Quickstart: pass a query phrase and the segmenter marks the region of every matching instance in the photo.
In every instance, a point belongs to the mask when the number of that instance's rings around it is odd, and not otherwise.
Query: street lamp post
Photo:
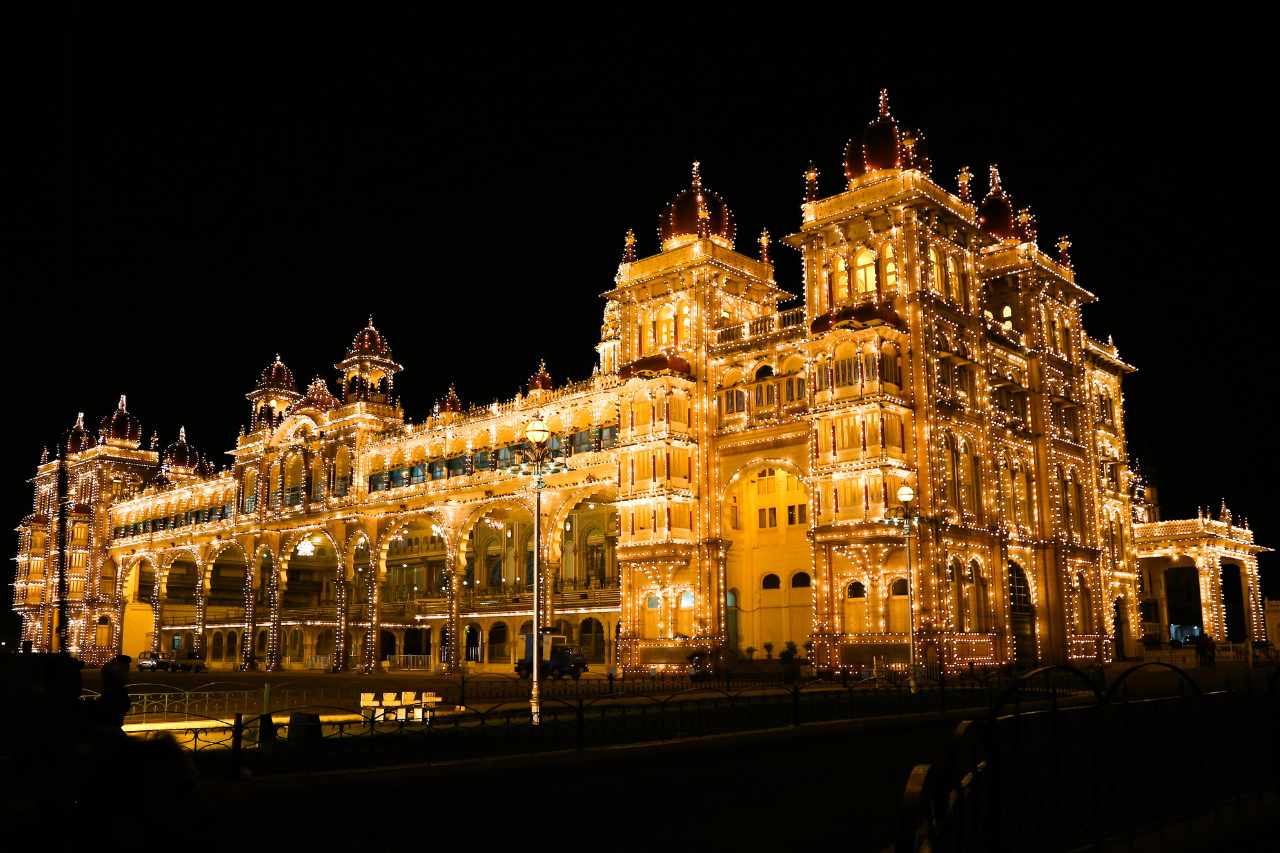
[[[904,484],[897,490],[896,495],[900,503],[901,521],[903,526],[908,578],[908,636],[909,658],[909,683],[911,692],[915,693],[918,689],[916,680],[915,653],[914,596],[915,578],[912,570],[911,551],[911,529],[914,518],[912,510],[914,491],[909,485]]]
[[[541,492],[545,485],[543,478],[544,468],[550,457],[549,445],[550,431],[540,417],[535,417],[526,428],[525,437],[530,447],[526,454],[528,463],[533,465],[534,514],[533,607],[530,677],[531,681],[530,704],[532,726],[540,726],[541,720],[540,688],[542,639],[541,634],[541,603],[542,585],[540,576],[541,570]]]

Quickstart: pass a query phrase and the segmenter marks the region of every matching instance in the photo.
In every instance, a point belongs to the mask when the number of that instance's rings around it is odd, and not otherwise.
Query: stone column
[[[444,579],[446,590],[448,610],[446,620],[441,629],[441,642],[445,643],[443,665],[444,671],[448,673],[458,672],[460,664],[460,594],[459,586],[465,574],[465,552],[455,533],[448,537],[446,548],[446,570]]]
[[[330,671],[335,672],[346,671],[349,654],[349,606],[351,583],[347,578],[352,569],[352,555],[347,553],[339,567],[339,576],[335,581],[335,618],[334,643]]]
[[[282,594],[280,572],[273,560],[269,573],[262,581],[267,584],[267,593],[269,608],[269,625],[266,666],[267,671],[275,671],[281,668],[281,614]]]
[[[195,588],[195,619],[196,623],[195,634],[192,651],[197,659],[203,658],[205,649],[206,604],[209,580],[209,574],[213,569],[202,562],[196,565],[197,577]]]
[[[242,639],[240,651],[241,663],[239,668],[243,671],[247,671],[256,652],[256,587],[258,580],[259,567],[255,565],[256,550],[250,552],[244,578]]]

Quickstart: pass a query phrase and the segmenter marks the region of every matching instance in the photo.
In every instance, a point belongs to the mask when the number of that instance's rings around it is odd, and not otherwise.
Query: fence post
[[[234,780],[239,778],[239,771],[241,760],[241,756],[243,732],[243,717],[241,712],[235,713],[232,731],[232,747],[231,778]]]
[[[584,702],[580,696],[577,703],[577,717],[576,722],[577,726],[576,733],[576,746],[578,751],[582,751],[584,747],[585,733],[585,725]]]
[[[792,690],[792,721],[793,727],[800,727],[800,703],[799,699],[800,695],[799,685],[793,685]]]

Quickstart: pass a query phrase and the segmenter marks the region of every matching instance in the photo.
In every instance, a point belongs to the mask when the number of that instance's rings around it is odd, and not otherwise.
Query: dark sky
[[[863,22],[744,21],[730,31],[720,19],[602,20],[592,34],[496,17],[454,22],[387,12],[322,35],[250,21],[165,20],[163,29],[82,20],[66,62],[59,28],[11,29],[1,52],[7,91],[0,163],[0,272],[10,333],[3,340],[12,381],[3,516],[13,525],[30,510],[29,477],[39,455],[83,409],[93,425],[121,394],[166,444],[184,423],[191,441],[222,462],[248,412],[243,395],[278,350],[303,384],[318,371],[332,382],[334,364],[371,311],[406,369],[399,382],[408,416],[420,420],[453,381],[467,403],[511,396],[545,356],[556,381],[590,374],[603,304],[628,226],[637,229],[642,254],[656,251],[656,215],[700,158],[706,183],[726,197],[739,221],[739,247],[750,251],[762,226],[779,236],[798,229],[803,167],[811,157],[823,171],[823,194],[838,190],[841,148],[874,114],[877,90],[887,85],[896,117],[927,132],[937,180],[951,188],[960,165],[972,166],[983,194],[987,163],[997,162],[1015,203],[1036,209],[1043,246],[1069,231],[1080,282],[1101,298],[1085,312],[1091,334],[1114,340],[1139,371],[1126,385],[1130,451],[1155,472],[1167,517],[1227,499],[1267,543],[1280,543],[1280,512],[1268,491],[1278,475],[1274,441],[1276,340],[1265,296],[1275,285],[1272,235],[1262,208],[1275,192],[1265,125],[1271,99],[1261,46],[1207,32],[1122,34],[1113,39],[988,34],[971,25],[935,34],[911,31],[877,45]],[[779,284],[799,292],[796,254],[780,248]]]

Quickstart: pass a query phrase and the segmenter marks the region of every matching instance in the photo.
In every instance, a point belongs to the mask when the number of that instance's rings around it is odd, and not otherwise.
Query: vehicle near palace
[[[205,667],[202,661],[194,658],[183,660],[178,659],[171,653],[160,653],[159,655],[147,650],[139,653],[137,664],[137,670],[188,672],[204,673]]]
[[[568,676],[576,680],[589,669],[580,647],[568,644],[566,636],[561,635],[543,634],[541,668],[543,675],[558,679]],[[515,672],[522,678],[530,678],[532,666],[532,635],[524,635],[524,656],[515,665]]]

